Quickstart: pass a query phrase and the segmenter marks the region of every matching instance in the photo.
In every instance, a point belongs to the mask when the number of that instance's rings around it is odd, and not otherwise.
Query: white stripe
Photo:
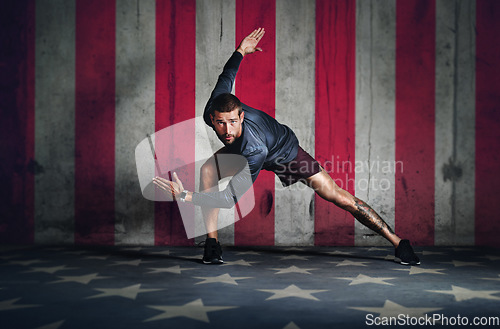
[[[35,158],[39,166],[39,173],[35,175],[35,243],[74,243],[74,176],[75,92],[75,2],[68,0],[36,1],[35,82]]]
[[[474,245],[474,196],[475,124],[475,1],[436,1],[436,144],[435,153],[436,157],[435,188],[435,245]]]
[[[278,121],[290,127],[296,134],[303,149],[314,157],[314,151],[315,139],[314,135],[315,119],[315,2],[304,0],[276,0],[276,111],[275,116]],[[275,245],[314,245],[314,191],[300,183],[284,189],[276,176],[275,183]]]
[[[197,0],[196,7],[196,117],[203,116],[204,108],[215,85],[218,76],[222,71],[224,65],[235,49],[235,16],[236,6],[234,1],[228,0]],[[206,131],[196,131],[196,159],[206,159],[223,146],[211,128],[203,124],[197,126],[197,130],[203,129]],[[222,244],[234,245],[234,224],[218,230],[218,236]],[[235,218],[234,209],[220,209],[219,218],[219,224],[234,222]],[[195,173],[196,190],[199,190],[200,170],[203,161],[198,161],[196,166]],[[202,223],[201,207],[195,207],[196,223]],[[201,236],[194,241],[198,242],[205,239],[205,236]],[[205,139],[209,135],[209,142]],[[221,184],[220,189],[225,188]]]
[[[116,158],[115,185],[115,207],[116,211],[115,238],[116,244],[133,244],[154,245],[154,203],[143,198],[137,177],[134,151],[137,144],[149,134],[153,134],[155,127],[155,0],[149,0],[137,1],[133,0],[121,0],[116,3],[116,133],[115,154]]]
[[[395,171],[404,170],[401,165],[395,164],[395,39],[396,3],[392,0],[358,0],[356,6],[357,13],[356,22],[356,141],[355,167],[356,185],[355,192],[356,196],[368,203],[394,229],[395,187]],[[356,221],[355,226],[355,245],[388,245],[387,241]]]

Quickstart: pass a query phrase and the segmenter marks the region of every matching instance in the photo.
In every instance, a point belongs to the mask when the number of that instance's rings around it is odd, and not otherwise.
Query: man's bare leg
[[[205,162],[201,168],[200,175],[200,191],[207,192],[217,192],[219,189],[218,184],[221,179],[230,176],[234,176],[241,168],[242,163],[235,161],[223,156],[226,150],[224,147]],[[202,213],[207,232],[207,237],[205,245],[204,255],[202,261],[206,264],[223,264],[221,245],[218,241],[218,222],[219,208],[202,207]]]
[[[207,239],[205,240],[204,253],[202,260],[204,264],[223,264],[222,254],[222,250],[219,242],[217,233],[219,208],[201,207],[203,219],[204,219],[207,232]],[[217,154],[214,154],[211,158],[206,161],[201,168],[200,173],[200,191],[205,192],[216,192],[219,190],[218,183],[221,177],[217,161]]]
[[[219,177],[215,161],[213,156],[202,166],[200,173],[200,192],[215,192],[219,191],[218,185]],[[214,238],[218,241],[218,233],[217,229],[218,221],[219,208],[201,207],[202,214],[205,224],[208,238]]]
[[[247,161],[243,162],[242,163],[243,157],[236,159],[235,160],[234,155],[227,154],[224,146],[203,164],[200,170],[200,185],[199,187],[201,192],[215,192],[219,191],[218,185],[220,180],[227,177],[235,175],[239,170],[243,168]],[[208,238],[214,238],[218,241],[218,222],[219,208],[201,207],[202,213],[206,228]]]
[[[320,197],[333,203],[343,209],[350,212],[357,220],[367,227],[384,237],[396,247],[398,246],[401,240],[381,217],[367,204],[339,187],[322,167],[322,171],[312,176],[307,179],[308,183]]]

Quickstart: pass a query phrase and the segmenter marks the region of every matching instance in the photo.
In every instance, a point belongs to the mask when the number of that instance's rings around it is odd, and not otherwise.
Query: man
[[[155,185],[182,201],[191,202],[202,207],[202,212],[208,232],[205,247],[203,262],[210,264],[223,264],[221,248],[217,238],[217,221],[220,207],[230,208],[234,206],[238,199],[256,179],[261,169],[275,172],[285,187],[300,181],[312,188],[321,197],[348,211],[360,222],[385,238],[395,246],[396,260],[405,265],[417,265],[421,263],[415,254],[408,240],[403,240],[397,236],[381,217],[367,204],[339,187],[317,161],[302,149],[293,131],[265,113],[241,103],[238,98],[230,93],[240,64],[245,56],[261,50],[257,45],[264,35],[265,30],[260,27],[244,38],[225,66],[205,108],[204,121],[213,128],[224,147],[220,150],[201,167],[200,194],[184,190],[182,183],[174,172],[174,183],[158,176],[154,180]],[[244,164],[227,163],[216,159],[223,154],[239,154],[247,160],[250,174],[245,175],[241,169]],[[233,176],[229,185],[224,191],[218,192],[218,182],[222,177]]]

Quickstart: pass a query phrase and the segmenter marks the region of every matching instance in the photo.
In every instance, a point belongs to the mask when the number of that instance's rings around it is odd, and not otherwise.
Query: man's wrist
[[[187,192],[188,191],[184,190],[179,194],[178,199],[179,197],[179,201],[184,202],[185,202],[185,198],[187,194]]]
[[[188,190],[185,198],[186,203],[187,202],[192,202],[192,200],[193,192],[189,192]]]
[[[239,48],[237,48],[236,51],[240,53],[244,58],[245,54],[245,53],[243,49]]]
[[[190,192],[186,190],[183,190],[178,196],[178,200],[182,202],[192,202],[192,198],[193,192]]]

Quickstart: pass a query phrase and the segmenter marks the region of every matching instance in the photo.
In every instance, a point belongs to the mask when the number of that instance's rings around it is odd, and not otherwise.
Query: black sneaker
[[[420,261],[418,256],[414,253],[413,249],[410,244],[409,240],[404,239],[406,240],[401,240],[398,246],[395,251],[395,261],[398,262],[403,265],[420,265]]]
[[[205,242],[204,250],[203,263],[206,264],[221,264],[223,263],[222,254],[222,250],[219,242],[217,242],[215,238],[207,238]]]

